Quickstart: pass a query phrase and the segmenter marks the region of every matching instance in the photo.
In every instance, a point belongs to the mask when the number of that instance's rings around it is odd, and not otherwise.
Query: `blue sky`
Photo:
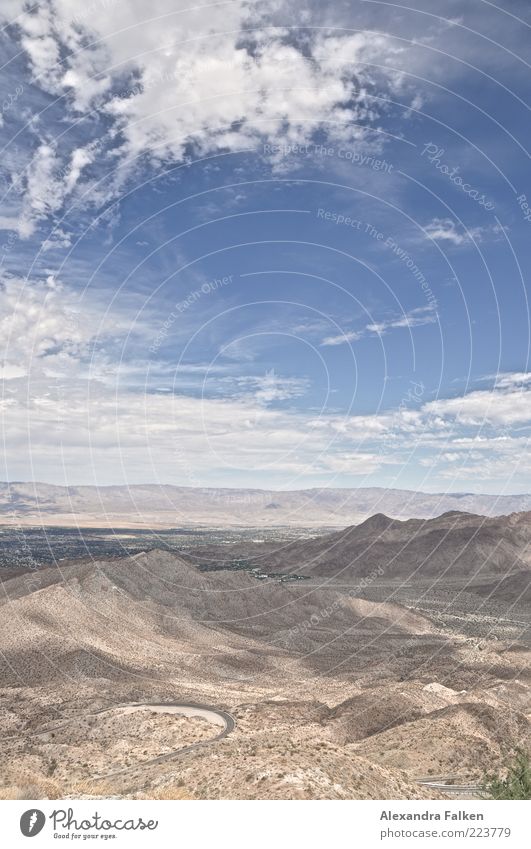
[[[531,424],[528,287],[531,226],[529,74],[531,14],[527,3],[514,1],[507,10],[481,0],[441,4],[364,2],[322,4],[230,2],[190,6],[186,3],[55,0],[31,6],[12,0],[3,4],[1,104],[0,230],[4,479],[76,484],[161,482],[195,486],[250,486],[294,489],[313,486],[389,486],[438,491],[528,492],[528,437]]]

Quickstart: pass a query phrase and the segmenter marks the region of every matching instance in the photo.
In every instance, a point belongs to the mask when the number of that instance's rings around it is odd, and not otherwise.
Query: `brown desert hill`
[[[73,563],[61,568],[49,568],[30,575],[15,577],[3,583],[2,614],[0,621],[0,648],[3,658],[1,679],[21,682],[50,680],[64,675],[113,678],[147,669],[152,673],[168,674],[179,662],[195,664],[198,676],[215,673],[206,666],[233,667],[236,652],[240,666],[266,669],[280,658],[300,657],[305,667],[330,667],[342,661],[345,671],[366,663],[365,650],[384,656],[412,634],[426,634],[436,642],[441,639],[428,619],[396,604],[381,604],[351,597],[333,589],[307,588],[303,582],[288,584],[274,580],[258,581],[247,573],[230,571],[202,573],[173,553],[155,550],[141,555],[104,561]]]
[[[381,579],[438,578],[472,578],[476,576],[506,576],[513,573],[529,571],[531,560],[531,513],[527,512],[503,517],[487,518],[473,514],[451,511],[433,519],[399,521],[378,513],[359,525],[317,538],[293,542],[254,561],[265,571],[291,572],[319,576],[335,576],[348,579],[378,575]]]
[[[415,718],[371,736],[354,745],[357,753],[388,768],[415,769],[418,775],[465,773],[473,780],[481,779],[487,771],[501,769],[515,747],[528,748],[531,742],[529,721],[524,715],[516,711],[500,713],[499,707],[479,702],[461,702],[432,712],[420,718]]]
[[[429,716],[436,720],[462,713],[474,716],[482,723],[485,734],[500,742],[507,739],[524,741],[524,737],[529,734],[529,724],[525,717],[530,708],[530,687],[522,682],[514,681],[498,685],[488,690],[482,688],[459,691],[437,681],[432,681],[427,684],[417,680],[388,682],[384,685],[360,688],[359,692],[329,710],[327,719],[335,741],[346,744],[364,740],[370,745],[369,739],[399,726],[408,726],[415,738],[416,721]],[[502,703],[504,700],[514,708],[510,721],[512,725],[508,727],[509,719]],[[494,719],[497,710],[498,720]]]

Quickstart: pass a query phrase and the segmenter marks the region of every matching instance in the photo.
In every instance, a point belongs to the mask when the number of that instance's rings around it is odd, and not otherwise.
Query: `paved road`
[[[447,793],[459,795],[466,795],[477,796],[483,789],[482,785],[478,784],[456,784],[448,783],[454,780],[454,776],[444,776],[435,778],[425,778],[417,779],[416,783],[426,787]]]
[[[178,714],[191,717],[198,716],[205,718],[213,724],[221,727],[221,731],[213,737],[156,757],[116,771],[92,777],[92,779],[98,779],[109,778],[120,775],[124,775],[138,769],[143,769],[148,766],[166,761],[180,756],[201,747],[207,746],[224,738],[234,730],[236,723],[231,714],[208,705],[189,703],[169,702],[167,703],[130,703],[100,710],[96,713],[100,714],[112,710],[125,710],[130,712],[148,707],[158,712]]]
[[[142,702],[140,703],[126,703],[103,708],[90,713],[80,714],[70,717],[44,729],[27,733],[21,736],[25,738],[31,738],[45,735],[59,730],[72,722],[115,711],[130,712],[148,707],[156,712],[182,715],[191,717],[196,716],[202,717],[213,724],[221,728],[218,734],[207,740],[201,741],[146,761],[140,762],[133,766],[107,774],[91,777],[104,778],[124,774],[133,770],[180,756],[198,748],[209,745],[222,739],[232,732],[237,724],[230,713],[208,705],[192,703],[168,702],[164,703]],[[19,735],[13,735],[7,740],[14,743],[20,739]]]

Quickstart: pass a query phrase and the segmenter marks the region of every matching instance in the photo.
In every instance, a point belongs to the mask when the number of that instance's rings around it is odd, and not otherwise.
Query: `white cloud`
[[[10,380],[26,376],[26,370],[20,366],[13,364],[8,363],[0,367],[0,380]]]
[[[275,373],[274,369],[270,369],[262,376],[247,376],[236,378],[235,381],[240,390],[244,392],[248,397],[250,392],[257,403],[266,405],[274,402],[290,400],[303,396],[309,387],[309,380],[302,378],[284,377]]]
[[[12,172],[11,176],[17,187],[17,193],[22,196],[22,205],[18,219],[14,216],[10,219],[5,220],[5,224],[16,230],[23,239],[32,236],[39,221],[61,210],[67,197],[73,192],[82,174],[84,168],[94,160],[95,144],[73,149],[66,164],[58,152],[56,144],[42,139],[40,143],[21,172]],[[53,238],[42,243],[44,251],[53,246],[68,244],[64,232],[59,228]]]
[[[524,372],[516,372],[512,373],[500,373],[490,378],[494,379],[496,388],[503,389],[508,388],[512,388],[517,386],[524,387],[531,383],[531,372],[528,373]]]
[[[65,195],[73,191],[79,179],[84,168],[92,162],[94,158],[94,145],[74,149],[71,155],[70,166],[68,171],[65,176],[64,187]]]
[[[250,4],[243,0],[194,8],[184,0],[153,0],[148,6],[141,0],[126,3],[73,0],[50,0],[50,4],[29,9],[22,0],[5,5],[4,18],[18,13],[17,28],[20,44],[29,62],[35,84],[62,99],[61,106],[72,121],[95,110],[107,121],[97,152],[120,162],[120,172],[98,189],[92,184],[94,203],[111,198],[135,166],[136,158],[146,156],[156,163],[165,160],[181,160],[192,144],[199,155],[258,147],[262,141],[294,145],[308,143],[318,132],[351,145],[369,144],[366,128],[377,121],[381,107],[371,95],[374,90],[380,95],[403,85],[403,78],[392,65],[406,50],[390,37],[368,31],[339,35],[318,27],[295,37],[292,29],[274,25],[290,7],[286,3]],[[79,144],[79,133],[62,134],[60,151],[44,136],[37,120],[34,131],[42,136],[24,177],[18,179],[24,195],[24,207],[17,228],[21,237],[31,236],[40,217],[56,212],[84,177],[84,169],[95,161],[96,151],[92,144]]]
[[[353,342],[361,338],[363,334],[361,332],[353,331],[346,331],[348,332],[326,337],[320,342],[321,346],[336,346]]]
[[[480,234],[479,230],[461,232],[457,227],[456,223],[451,218],[434,218],[432,221],[425,225],[424,229],[427,238],[436,241],[450,242],[452,245],[460,246],[470,241],[471,238],[477,238]]]
[[[367,331],[381,335],[391,329],[400,328],[410,328],[435,323],[437,318],[434,305],[428,305],[422,307],[416,308],[401,316],[380,322],[372,323],[366,326]]]
[[[410,328],[435,323],[437,320],[437,315],[433,303],[425,306],[416,308],[399,316],[377,322],[373,322],[366,325],[364,329],[359,331],[347,331],[343,333],[326,337],[320,343],[321,346],[336,346],[349,343],[360,340],[369,334],[375,334],[382,335],[392,329],[403,328]]]
[[[475,390],[461,397],[449,399],[441,399],[427,403],[425,408],[427,413],[445,417],[457,421],[463,425],[472,426],[479,426],[483,424],[492,424],[498,426],[513,426],[517,424],[531,423],[531,377],[527,374],[504,375],[501,382],[491,390]]]
[[[113,293],[88,294],[84,296],[51,276],[45,280],[27,281],[17,277],[4,275],[0,280],[0,333],[3,343],[3,368],[9,370],[12,378],[15,370],[34,379],[41,379],[50,376],[70,375],[73,379],[89,366],[95,374],[109,359],[99,353],[104,346],[110,355],[115,347],[120,355],[120,346],[125,338],[151,338],[153,330],[147,321],[141,325],[135,322],[136,304],[124,311],[106,309]],[[115,377],[119,369],[114,359],[109,367]]]
[[[391,459],[378,453],[372,453],[361,451],[347,452],[323,457],[321,461],[323,468],[336,474],[341,475],[367,475],[375,472],[381,469],[382,465],[394,463]]]
[[[18,231],[19,225],[19,220],[17,215],[9,216],[2,215],[4,216],[0,216],[0,230],[11,230]]]
[[[34,233],[36,221],[60,209],[65,195],[65,188],[61,179],[57,175],[60,168],[60,163],[53,145],[42,142],[34,153],[22,179],[23,200],[22,211],[18,226],[19,234],[26,239]]]
[[[227,36],[228,25],[220,26],[215,14],[210,25],[203,19],[191,41],[179,41],[184,32],[179,23],[174,31],[175,42],[165,50],[134,56],[126,49],[129,59],[136,65],[143,90],[130,98],[111,98],[106,107],[122,127],[126,140],[126,152],[133,157],[146,151],[156,158],[181,158],[188,143],[193,142],[202,154],[221,149],[238,150],[252,146],[264,139],[277,143],[304,144],[319,129],[353,140],[364,135],[362,128],[355,125],[373,118],[375,111],[357,85],[356,74],[366,78],[363,62],[382,55],[389,47],[385,37],[377,43],[365,32],[357,37],[329,38],[318,33],[306,43],[304,51],[289,41],[284,31],[266,31],[255,36],[255,44],[244,45],[240,37],[242,27],[255,23],[249,6],[232,4],[235,32]],[[342,42],[345,47],[343,58],[337,51]]]
[[[41,245],[42,252],[46,252],[53,249],[62,248],[69,248],[72,244],[72,236],[61,227],[57,227],[52,232],[49,237],[44,240]]]
[[[492,225],[466,228],[459,228],[456,222],[449,218],[434,218],[429,223],[424,226],[424,230],[426,239],[436,241],[447,242],[458,247],[465,245],[482,242],[488,237],[496,240],[502,238],[504,230],[509,229],[496,223]]]

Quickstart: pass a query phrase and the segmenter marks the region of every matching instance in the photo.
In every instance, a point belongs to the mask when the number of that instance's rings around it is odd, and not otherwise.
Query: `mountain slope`
[[[365,578],[369,576],[390,579],[465,577],[508,574],[528,570],[531,562],[531,512],[504,517],[487,518],[466,513],[450,512],[437,518],[429,520],[412,519],[404,522],[378,514],[359,525],[314,539],[293,542],[274,552],[269,552],[256,561],[264,570],[349,578]]]
[[[391,644],[398,645],[413,633],[439,639],[430,621],[402,607],[356,599],[336,591],[255,579],[247,573],[226,571],[203,573],[168,551],[154,551],[132,557],[46,569],[4,581],[0,622],[1,682],[33,683],[68,676],[119,678],[144,671],[154,676],[173,674],[180,663],[193,677],[222,676],[236,663],[238,667],[264,671],[293,656],[295,664],[313,668],[327,667],[342,661],[346,670],[363,666],[365,650],[376,640],[375,652],[385,657]]]

